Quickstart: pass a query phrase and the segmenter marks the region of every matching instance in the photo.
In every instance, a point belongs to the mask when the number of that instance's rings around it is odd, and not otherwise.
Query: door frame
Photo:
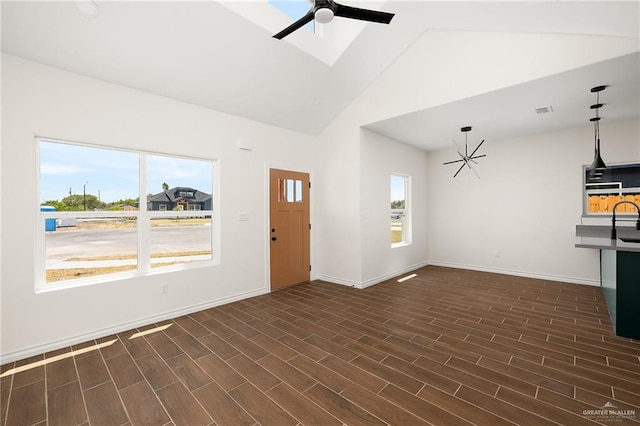
[[[311,268],[310,275],[310,281],[316,280],[315,253],[314,247],[315,238],[314,238],[316,226],[314,220],[315,220],[314,209],[314,186],[313,182],[314,176],[313,170],[279,163],[272,163],[266,162],[264,170],[264,215],[263,234],[265,257],[265,281],[264,288],[267,292],[271,292],[271,256],[270,249],[271,245],[270,218],[270,173],[271,169],[276,169],[294,172],[305,173],[309,175],[309,181],[312,185],[309,192],[309,218],[311,225],[309,238],[310,252],[309,251]]]

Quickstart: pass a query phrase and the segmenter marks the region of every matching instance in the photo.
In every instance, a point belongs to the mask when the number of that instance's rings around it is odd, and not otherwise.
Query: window
[[[627,201],[627,203],[620,204],[616,209],[616,214],[637,214],[636,208],[629,203],[634,203],[640,207],[640,164],[628,164],[610,165],[595,176],[592,176],[589,169],[585,166],[583,171],[584,181],[584,214],[590,216],[610,216],[613,211],[613,207],[618,203],[622,201]]]
[[[405,175],[391,174],[390,184],[391,192],[390,214],[391,234],[391,246],[395,247],[403,245],[410,244],[411,241],[409,229],[410,220],[409,215],[409,199],[410,177]]]
[[[278,189],[279,193],[278,200],[280,202],[291,202],[289,203],[297,202],[301,203],[303,200],[302,180],[286,179],[279,179],[278,184]]]
[[[216,223],[213,209],[214,161],[179,157],[69,143],[61,141],[38,139],[40,175],[39,183],[40,218],[36,250],[39,264],[36,282],[38,291],[92,283],[119,278],[184,268],[196,264],[211,264],[215,262]],[[171,194],[179,195],[184,192],[191,194],[189,201],[179,197],[171,200]],[[175,183],[169,189],[166,182]]]

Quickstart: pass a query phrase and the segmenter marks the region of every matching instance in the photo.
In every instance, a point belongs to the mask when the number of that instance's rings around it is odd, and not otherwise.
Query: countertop
[[[576,240],[575,247],[635,252],[640,252],[640,243],[630,243],[624,242],[619,239],[615,240],[610,239],[611,226],[589,225],[576,225]],[[636,230],[634,226],[616,226],[617,233],[618,237],[631,237],[640,238],[640,231]]]

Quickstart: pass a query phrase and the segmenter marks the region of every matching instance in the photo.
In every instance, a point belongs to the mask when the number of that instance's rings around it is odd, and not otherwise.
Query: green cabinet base
[[[640,339],[640,252],[635,252],[608,250],[601,250],[601,286],[607,305],[610,317],[615,329],[616,335],[629,338]]]

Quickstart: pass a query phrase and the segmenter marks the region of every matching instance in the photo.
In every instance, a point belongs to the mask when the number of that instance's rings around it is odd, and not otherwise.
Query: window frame
[[[619,196],[640,194],[640,186],[628,187],[624,187],[622,182],[617,180],[590,180],[588,177],[590,169],[590,165],[582,165],[582,191],[583,217],[593,218],[602,217],[609,218],[613,215],[611,211],[592,212],[589,207],[590,203],[590,196],[596,196],[600,195],[607,196],[617,195]],[[609,164],[605,174],[617,169],[632,169],[637,170],[640,176],[640,162],[631,162],[629,163],[621,163]],[[622,209],[618,209],[615,215],[637,215],[636,211],[626,212]]]
[[[219,160],[210,158],[195,157],[143,150],[136,150],[90,143],[78,142],[40,136],[36,136],[36,189],[35,193],[37,213],[34,247],[35,260],[34,283],[36,293],[46,292],[159,274],[191,269],[215,266],[220,264],[219,198]],[[41,203],[41,142],[47,142],[132,153],[138,155],[139,164],[138,179],[139,206],[137,211],[40,211]],[[136,269],[133,270],[51,282],[46,282],[46,219],[57,219],[73,217],[78,218],[92,218],[109,217],[136,218],[137,254]],[[212,166],[212,195],[211,210],[184,210],[180,211],[168,210],[148,210],[147,189],[147,155],[162,156],[172,158],[210,162]],[[211,221],[211,259],[201,260],[160,267],[151,267],[151,219],[163,217],[178,218],[210,217]]]
[[[405,204],[404,209],[390,209],[390,219],[394,212],[401,211],[404,215],[404,221],[402,229],[403,233],[403,237],[401,241],[397,242],[391,242],[391,248],[395,248],[407,246],[412,244],[411,215],[411,175],[405,174],[403,173],[391,172],[389,181],[390,183],[390,189],[389,194],[391,194],[391,179],[395,176],[404,179],[404,197]]]

